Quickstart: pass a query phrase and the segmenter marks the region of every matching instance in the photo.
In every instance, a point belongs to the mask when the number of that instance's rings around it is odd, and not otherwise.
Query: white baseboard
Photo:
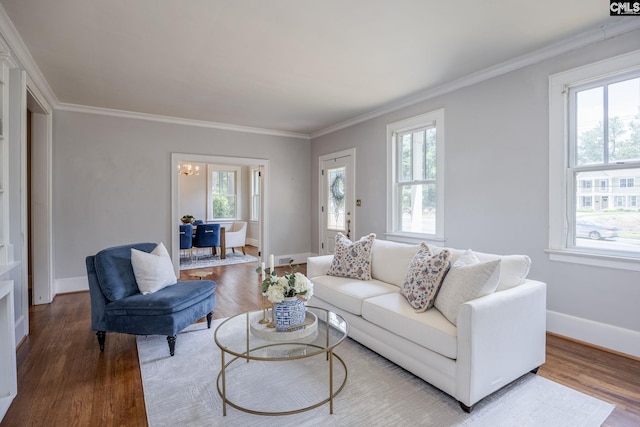
[[[274,262],[275,266],[287,266],[291,264],[297,264],[306,263],[309,256],[313,256],[315,254],[307,252],[307,253],[292,254],[274,255]],[[289,262],[280,262],[285,259]]]
[[[258,239],[248,238],[245,241],[246,245],[250,246],[259,247],[259,241]]]
[[[88,282],[88,276],[81,276],[79,277],[75,277],[59,279],[55,279],[54,286],[55,290],[55,294],[61,294],[82,291],[89,291]]]
[[[21,316],[16,320],[15,325],[15,336],[16,348],[28,334],[27,322],[26,324],[24,316]]]
[[[562,313],[547,310],[547,331],[609,349],[636,357],[640,357],[640,332],[573,316]]]

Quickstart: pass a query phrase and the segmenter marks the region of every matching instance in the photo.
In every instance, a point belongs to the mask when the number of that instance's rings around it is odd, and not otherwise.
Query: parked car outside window
[[[595,240],[609,239],[618,237],[619,228],[614,226],[609,226],[599,223],[588,221],[577,221],[576,226],[576,237],[581,238],[589,238]]]

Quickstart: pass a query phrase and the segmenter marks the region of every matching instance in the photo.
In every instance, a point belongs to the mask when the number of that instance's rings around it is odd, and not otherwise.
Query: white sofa
[[[327,275],[333,256],[308,257],[307,274],[314,285],[314,296],[309,304],[328,309],[341,315],[350,324],[349,336],[369,348],[455,398],[468,413],[478,401],[530,371],[536,372],[545,360],[545,343],[546,283],[526,279],[530,264],[529,257],[517,255],[503,256],[473,252],[481,262],[500,258],[500,280],[495,293],[460,304],[455,326],[435,307],[420,313],[412,308],[400,291],[407,269],[419,246],[375,239],[372,247],[371,280],[366,281]],[[451,251],[451,264],[460,257],[465,251],[447,248]]]

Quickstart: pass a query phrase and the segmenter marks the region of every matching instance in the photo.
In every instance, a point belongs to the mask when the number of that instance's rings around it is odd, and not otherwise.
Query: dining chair
[[[216,253],[216,248],[220,246],[220,224],[201,224],[196,227],[195,237],[193,239],[193,246],[195,249],[206,248],[211,248],[212,258]],[[196,250],[196,261],[199,256],[199,251]]]
[[[180,248],[181,252],[188,250],[189,254],[189,258],[192,259],[193,235],[193,226],[190,224],[181,224],[179,234],[180,232]]]

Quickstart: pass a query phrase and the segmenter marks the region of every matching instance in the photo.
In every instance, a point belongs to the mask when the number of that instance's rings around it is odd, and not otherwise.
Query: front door
[[[321,200],[320,213],[321,217],[320,226],[320,254],[334,254],[336,233],[341,232],[352,240],[355,227],[353,211],[354,205],[355,174],[354,173],[355,149],[351,149],[320,157],[320,190]]]

